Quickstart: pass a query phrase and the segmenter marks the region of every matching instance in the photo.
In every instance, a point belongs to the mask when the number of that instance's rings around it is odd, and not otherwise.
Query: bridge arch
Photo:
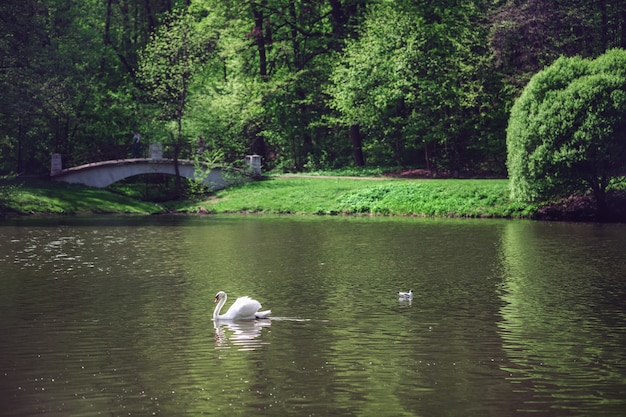
[[[52,180],[70,183],[78,183],[97,188],[104,188],[120,180],[138,175],[158,173],[172,175],[176,175],[174,161],[170,159],[137,158],[133,159],[114,160],[92,163],[64,169],[55,169],[54,158],[51,173]],[[198,181],[215,190],[224,188],[235,183],[250,180],[250,176],[241,171],[228,170],[229,174],[225,175],[225,168],[213,168],[205,175],[198,177],[194,161],[188,160],[178,160],[180,176]]]

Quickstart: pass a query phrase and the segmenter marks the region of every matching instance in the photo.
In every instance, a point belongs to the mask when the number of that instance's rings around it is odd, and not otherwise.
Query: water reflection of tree
[[[618,253],[623,244],[606,243],[620,238],[608,228],[599,225],[523,223],[510,222],[503,235],[502,252],[505,275],[502,298],[506,303],[501,311],[500,333],[505,343],[509,365],[503,368],[509,375],[509,379],[525,397],[528,409],[572,408],[579,410],[606,410],[623,405],[624,374],[616,364],[625,362],[623,341],[624,329],[613,327],[617,319],[624,323],[626,312],[606,298],[606,280],[616,274],[623,277],[626,270],[625,262],[607,262],[607,259],[619,260],[623,256]],[[623,284],[618,284],[613,289],[623,292]]]

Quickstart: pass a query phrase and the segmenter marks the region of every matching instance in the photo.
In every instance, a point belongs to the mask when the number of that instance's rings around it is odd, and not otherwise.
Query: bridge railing
[[[116,160],[129,158],[131,154],[131,150],[129,145],[110,145],[104,148],[81,149],[69,154],[61,154],[63,161],[63,166],[68,167],[77,166],[107,160]]]
[[[131,145],[127,144],[118,145],[109,145],[103,148],[86,148],[78,150],[72,153],[65,153],[61,154],[63,163],[63,167],[69,167],[109,160],[117,160],[133,158]],[[181,147],[179,154],[178,159],[192,159],[195,154],[195,148],[191,145]],[[174,155],[174,146],[166,144],[163,147],[162,157],[168,159],[173,159]],[[139,158],[145,158],[149,157],[149,144],[141,143],[139,151]]]
[[[132,150],[130,145],[112,145],[105,148],[91,149],[84,149],[72,154],[53,154],[52,158],[51,171],[52,175],[59,173],[62,169],[72,167],[104,161],[117,160],[122,160],[132,158]],[[147,144],[141,144],[139,158],[173,159],[174,155],[174,146],[170,145],[161,146],[161,145],[153,142],[152,146],[157,145],[158,151],[156,156]],[[258,155],[248,155],[242,163],[242,169],[251,171],[252,175],[261,176],[261,157]],[[197,154],[197,149],[191,145],[179,149],[178,159],[193,159]]]

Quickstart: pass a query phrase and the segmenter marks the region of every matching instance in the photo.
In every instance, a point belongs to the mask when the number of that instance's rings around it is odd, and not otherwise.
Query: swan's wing
[[[252,299],[248,296],[244,296],[236,299],[229,309],[226,314],[230,319],[254,318],[257,311],[261,308],[261,304],[256,300]]]
[[[267,310],[263,311],[259,311],[255,313],[255,317],[258,318],[267,318],[271,314],[271,310]]]

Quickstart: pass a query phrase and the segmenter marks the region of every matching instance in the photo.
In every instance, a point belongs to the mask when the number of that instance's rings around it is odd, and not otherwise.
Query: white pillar
[[[53,175],[57,174],[62,171],[62,159],[61,154],[57,153],[53,153],[55,154],[52,154],[51,165],[51,175]]]
[[[253,175],[260,176],[261,174],[261,157],[262,156],[254,154],[256,155],[247,155],[246,158],[246,163],[253,174]]]
[[[149,158],[154,159],[163,159],[163,149],[162,144],[157,142],[158,143],[152,143],[150,144],[149,153]]]

